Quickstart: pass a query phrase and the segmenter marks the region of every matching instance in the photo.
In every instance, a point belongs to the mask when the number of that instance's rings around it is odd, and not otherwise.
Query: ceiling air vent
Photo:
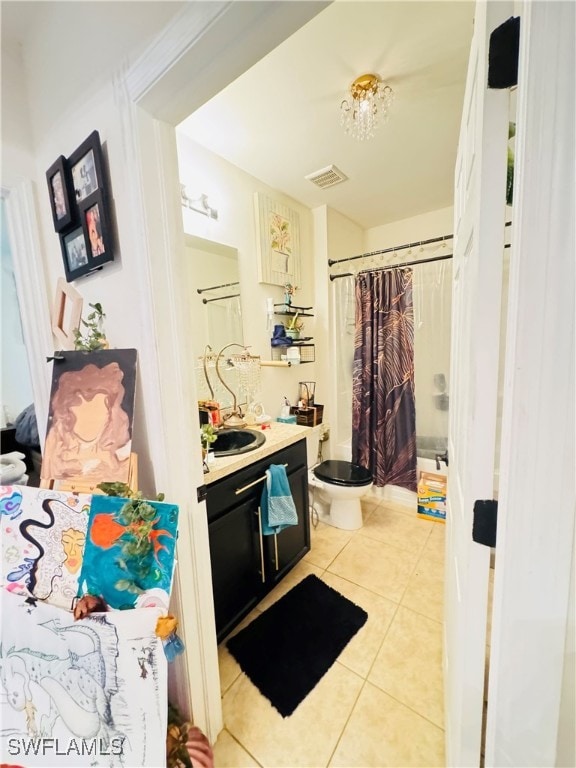
[[[331,165],[304,177],[309,180],[317,186],[323,189],[340,183],[348,179],[348,177],[334,165]]]

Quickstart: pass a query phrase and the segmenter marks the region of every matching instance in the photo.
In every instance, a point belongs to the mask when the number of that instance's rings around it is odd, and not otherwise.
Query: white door
[[[574,2],[528,2],[519,7],[521,25],[514,193],[500,469],[500,484],[486,738],[486,766],[576,766],[575,713],[575,519],[575,390],[576,182],[576,93],[574,88],[576,11]]]
[[[506,163],[508,131],[508,91],[487,90],[488,47],[490,32],[511,15],[512,5],[507,2],[477,2],[456,165],[453,280],[450,423],[449,428],[449,480],[446,539],[444,670],[445,690],[446,765],[459,767],[480,765],[490,549],[472,541],[472,519],[475,500],[493,498],[494,459],[496,430],[502,267],[504,248]]]

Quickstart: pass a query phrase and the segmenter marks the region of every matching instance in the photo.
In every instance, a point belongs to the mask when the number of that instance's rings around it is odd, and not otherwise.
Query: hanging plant
[[[110,347],[103,329],[103,321],[105,317],[100,302],[93,304],[89,304],[93,311],[89,313],[86,320],[81,319],[81,325],[88,330],[84,336],[79,327],[74,332],[74,346],[75,350],[88,351],[93,351],[103,349]]]

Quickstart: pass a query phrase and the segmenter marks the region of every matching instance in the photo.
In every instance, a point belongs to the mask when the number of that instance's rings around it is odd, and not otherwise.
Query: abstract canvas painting
[[[162,606],[168,610],[174,565],[178,517],[178,506],[154,501],[147,502],[151,509],[149,519],[128,518],[122,511],[127,499],[96,495],[92,497],[87,537],[80,579],[80,594],[100,595],[110,607],[123,610],[135,607]]]
[[[90,494],[74,494],[23,486],[1,486],[0,491],[0,516],[1,550],[0,573],[2,587],[8,591],[42,600],[69,610],[78,592],[91,498]]]
[[[107,482],[128,482],[129,478],[136,377],[137,353],[133,348],[124,350],[67,351],[54,361],[47,430],[42,466],[42,480],[44,485],[54,481],[69,481],[75,479],[84,484]]]

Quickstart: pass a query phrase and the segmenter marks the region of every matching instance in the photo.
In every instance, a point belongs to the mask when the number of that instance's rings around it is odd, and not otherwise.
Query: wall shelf
[[[304,336],[293,340],[292,344],[284,346],[271,346],[271,365],[289,365],[309,363],[315,362],[315,345],[310,343],[314,337],[308,336]],[[274,315],[285,317],[313,317],[312,306],[305,307],[291,304],[281,303],[275,303]],[[293,360],[282,359],[282,355],[287,356],[287,350],[291,347],[296,347],[300,352],[300,360],[297,362]]]
[[[290,347],[297,347],[300,352],[300,364],[315,362],[315,345],[308,343],[295,341],[292,345],[284,346],[277,346],[271,347],[272,362],[292,362],[293,365],[295,361],[282,361],[282,356],[287,354],[286,350],[290,349]]]
[[[297,313],[299,317],[311,317],[315,315],[310,311],[314,307],[302,307],[294,305],[287,305],[284,303],[280,304],[276,304],[273,306],[281,308],[273,310],[275,314],[281,316],[293,316]]]

